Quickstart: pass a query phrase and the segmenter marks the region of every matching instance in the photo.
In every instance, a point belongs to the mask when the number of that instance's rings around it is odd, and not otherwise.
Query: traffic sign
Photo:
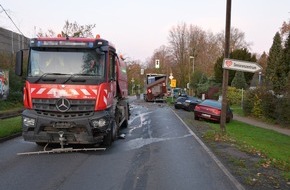
[[[176,87],[176,79],[172,79],[170,85],[173,89],[174,88]]]
[[[263,69],[262,68],[258,63],[254,62],[250,62],[237,60],[231,59],[224,59],[224,61],[222,67],[225,69],[227,69],[241,71],[248,72],[252,72],[254,73],[259,71]]]

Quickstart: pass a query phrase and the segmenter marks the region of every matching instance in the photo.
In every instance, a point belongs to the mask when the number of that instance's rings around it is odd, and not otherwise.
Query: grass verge
[[[8,136],[21,132],[21,116],[17,116],[19,117],[16,117],[0,120],[0,138],[8,137]]]
[[[290,137],[286,135],[281,134],[274,131],[252,126],[235,120],[227,124],[226,127],[227,135],[221,136],[220,125],[218,124],[209,123],[212,129],[206,133],[205,138],[212,140],[219,141],[217,140],[230,142],[236,144],[240,149],[249,153],[256,154],[260,155],[263,159],[261,164],[265,167],[271,165],[282,170],[287,181],[290,181]]]
[[[244,113],[242,108],[241,105],[232,105],[231,108],[234,114],[236,114],[240,116],[244,116]]]

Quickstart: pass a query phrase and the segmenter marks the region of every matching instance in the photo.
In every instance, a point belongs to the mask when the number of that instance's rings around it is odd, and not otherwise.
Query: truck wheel
[[[102,144],[107,147],[111,146],[113,141],[117,138],[117,128],[115,123],[114,121],[111,125],[111,129],[108,133],[108,134],[104,136],[103,141],[103,143]]]
[[[127,128],[128,126],[128,122],[130,115],[129,105],[127,102],[126,108],[125,121],[122,123],[121,128]]]
[[[111,146],[113,141],[113,139],[112,141],[113,137],[112,130],[105,136],[104,135],[103,142],[102,144],[107,147]]]
[[[128,120],[126,118],[125,121],[122,123],[121,128],[127,128],[128,126]]]

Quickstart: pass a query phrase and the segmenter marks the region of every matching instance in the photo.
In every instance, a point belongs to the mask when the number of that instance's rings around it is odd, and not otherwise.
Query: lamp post
[[[189,56],[189,82],[188,86],[189,92],[189,96],[191,93],[190,85],[191,81],[191,71],[190,67],[191,63],[191,59],[193,60],[192,64],[193,62],[192,73],[194,73],[194,56]]]
[[[258,85],[261,86],[261,82],[262,72],[259,72]]]
[[[174,87],[172,85],[172,79],[174,78],[172,72],[171,72],[169,77],[170,81],[171,91],[172,102],[173,102],[174,90],[173,91]]]
[[[134,82],[135,82],[134,78],[131,79],[132,85],[132,96],[133,94],[134,86]]]

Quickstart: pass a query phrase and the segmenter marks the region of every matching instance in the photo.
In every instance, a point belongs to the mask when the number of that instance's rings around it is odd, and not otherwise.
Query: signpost
[[[222,100],[222,108],[220,125],[221,125],[222,132],[225,132],[226,111],[226,107],[227,103],[226,98],[228,78],[228,70],[233,70],[245,72],[250,72],[254,73],[262,70],[262,67],[257,63],[231,59],[225,58],[223,63],[222,68],[224,69],[223,74],[223,81]]]
[[[169,77],[170,81],[170,85],[172,89],[171,88],[171,93],[172,103],[173,101],[173,92],[174,94],[173,88],[177,87],[176,86],[176,80],[175,78],[173,82],[173,78],[174,78],[172,73],[171,72]]]
[[[254,73],[259,71],[263,69],[262,68],[258,63],[252,62],[243,61],[231,59],[224,59],[223,66],[222,64],[223,69],[227,69],[240,71],[247,72],[252,72]]]

